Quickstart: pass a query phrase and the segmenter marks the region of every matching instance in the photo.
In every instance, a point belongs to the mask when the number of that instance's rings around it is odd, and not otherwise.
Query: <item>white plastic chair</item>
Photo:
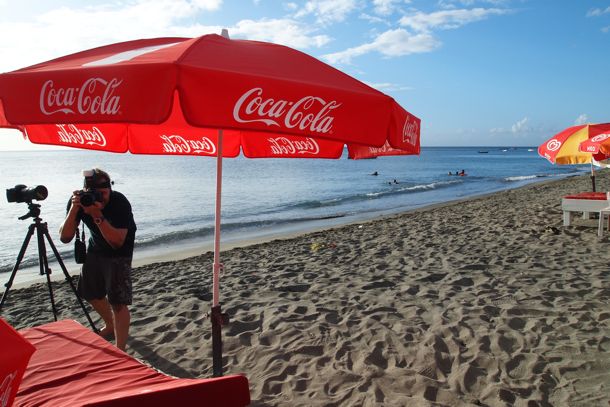
[[[610,232],[610,225],[608,224],[610,221],[610,207],[600,209],[599,214],[598,235],[600,238],[603,237],[604,231],[604,224],[608,225],[608,229]],[[609,217],[608,222],[606,220],[606,216],[608,216]]]

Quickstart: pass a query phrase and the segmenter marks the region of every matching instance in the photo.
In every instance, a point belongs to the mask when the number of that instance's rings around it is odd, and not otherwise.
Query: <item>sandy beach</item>
[[[609,237],[597,238],[597,220],[575,217],[571,227],[562,227],[561,196],[590,189],[589,176],[579,176],[437,206],[393,216],[227,250],[222,253],[221,301],[232,322],[223,329],[225,374],[244,373],[249,379],[253,406],[606,406],[610,397],[610,249]],[[180,377],[210,377],[212,371],[211,348],[211,325],[205,315],[211,305],[212,252],[185,259],[143,265],[134,269],[134,300],[128,353],[168,374]],[[53,320],[46,287],[40,284],[12,291],[1,315],[19,330]],[[66,283],[54,284],[62,318],[76,319],[86,326],[86,321]],[[610,172],[601,172],[597,179],[598,190],[610,189]]]

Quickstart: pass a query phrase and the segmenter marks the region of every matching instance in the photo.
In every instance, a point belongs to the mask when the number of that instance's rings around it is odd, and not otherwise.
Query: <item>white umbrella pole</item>
[[[213,377],[219,377],[223,375],[222,352],[222,335],[221,331],[222,325],[228,323],[228,317],[222,314],[221,307],[219,303],[219,277],[222,266],[220,262],[221,206],[222,176],[222,161],[223,131],[219,129],[218,133],[217,152],[217,168],[215,214],[214,254],[213,269],[213,306],[211,311],[212,335]]]

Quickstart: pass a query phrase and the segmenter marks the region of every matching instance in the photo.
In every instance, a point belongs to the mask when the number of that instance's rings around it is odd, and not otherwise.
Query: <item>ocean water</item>
[[[441,202],[518,187],[530,183],[587,172],[588,166],[553,166],[538,155],[534,148],[464,147],[424,147],[420,156],[385,157],[369,160],[349,160],[344,157],[338,160],[292,159],[249,159],[242,157],[223,160],[222,213],[223,241],[251,238],[282,230],[304,230],[311,225],[336,224],[356,219],[365,219],[384,213],[392,213]],[[0,187],[8,189],[19,183],[29,186],[44,185],[49,189],[48,199],[36,203],[41,205],[41,218],[47,223],[51,237],[66,264],[74,266],[72,251],[73,244],[64,245],[59,240],[58,229],[65,215],[66,205],[72,191],[82,187],[82,170],[97,167],[107,170],[115,182],[114,189],[125,194],[131,202],[138,227],[136,238],[136,256],[139,251],[178,246],[196,242],[211,242],[213,238],[216,159],[198,157],[151,156],[103,153],[80,150],[0,152]],[[0,281],[6,281],[14,265],[32,219],[17,220],[29,211],[26,203],[8,203],[3,193],[0,207]],[[30,243],[20,269],[38,265],[38,253],[35,236]],[[465,177],[447,175],[463,169],[468,173]],[[47,248],[49,260],[55,259],[51,251]],[[378,176],[370,175],[377,170]]]

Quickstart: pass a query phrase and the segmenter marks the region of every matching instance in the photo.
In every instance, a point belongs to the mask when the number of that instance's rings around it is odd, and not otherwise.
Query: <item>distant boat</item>
[[[488,151],[481,150],[477,152],[483,154],[484,153],[488,153]]]
[[[503,152],[507,152],[509,150],[505,149],[502,149]]]
[[[535,150],[530,148],[526,151],[532,152]]]

